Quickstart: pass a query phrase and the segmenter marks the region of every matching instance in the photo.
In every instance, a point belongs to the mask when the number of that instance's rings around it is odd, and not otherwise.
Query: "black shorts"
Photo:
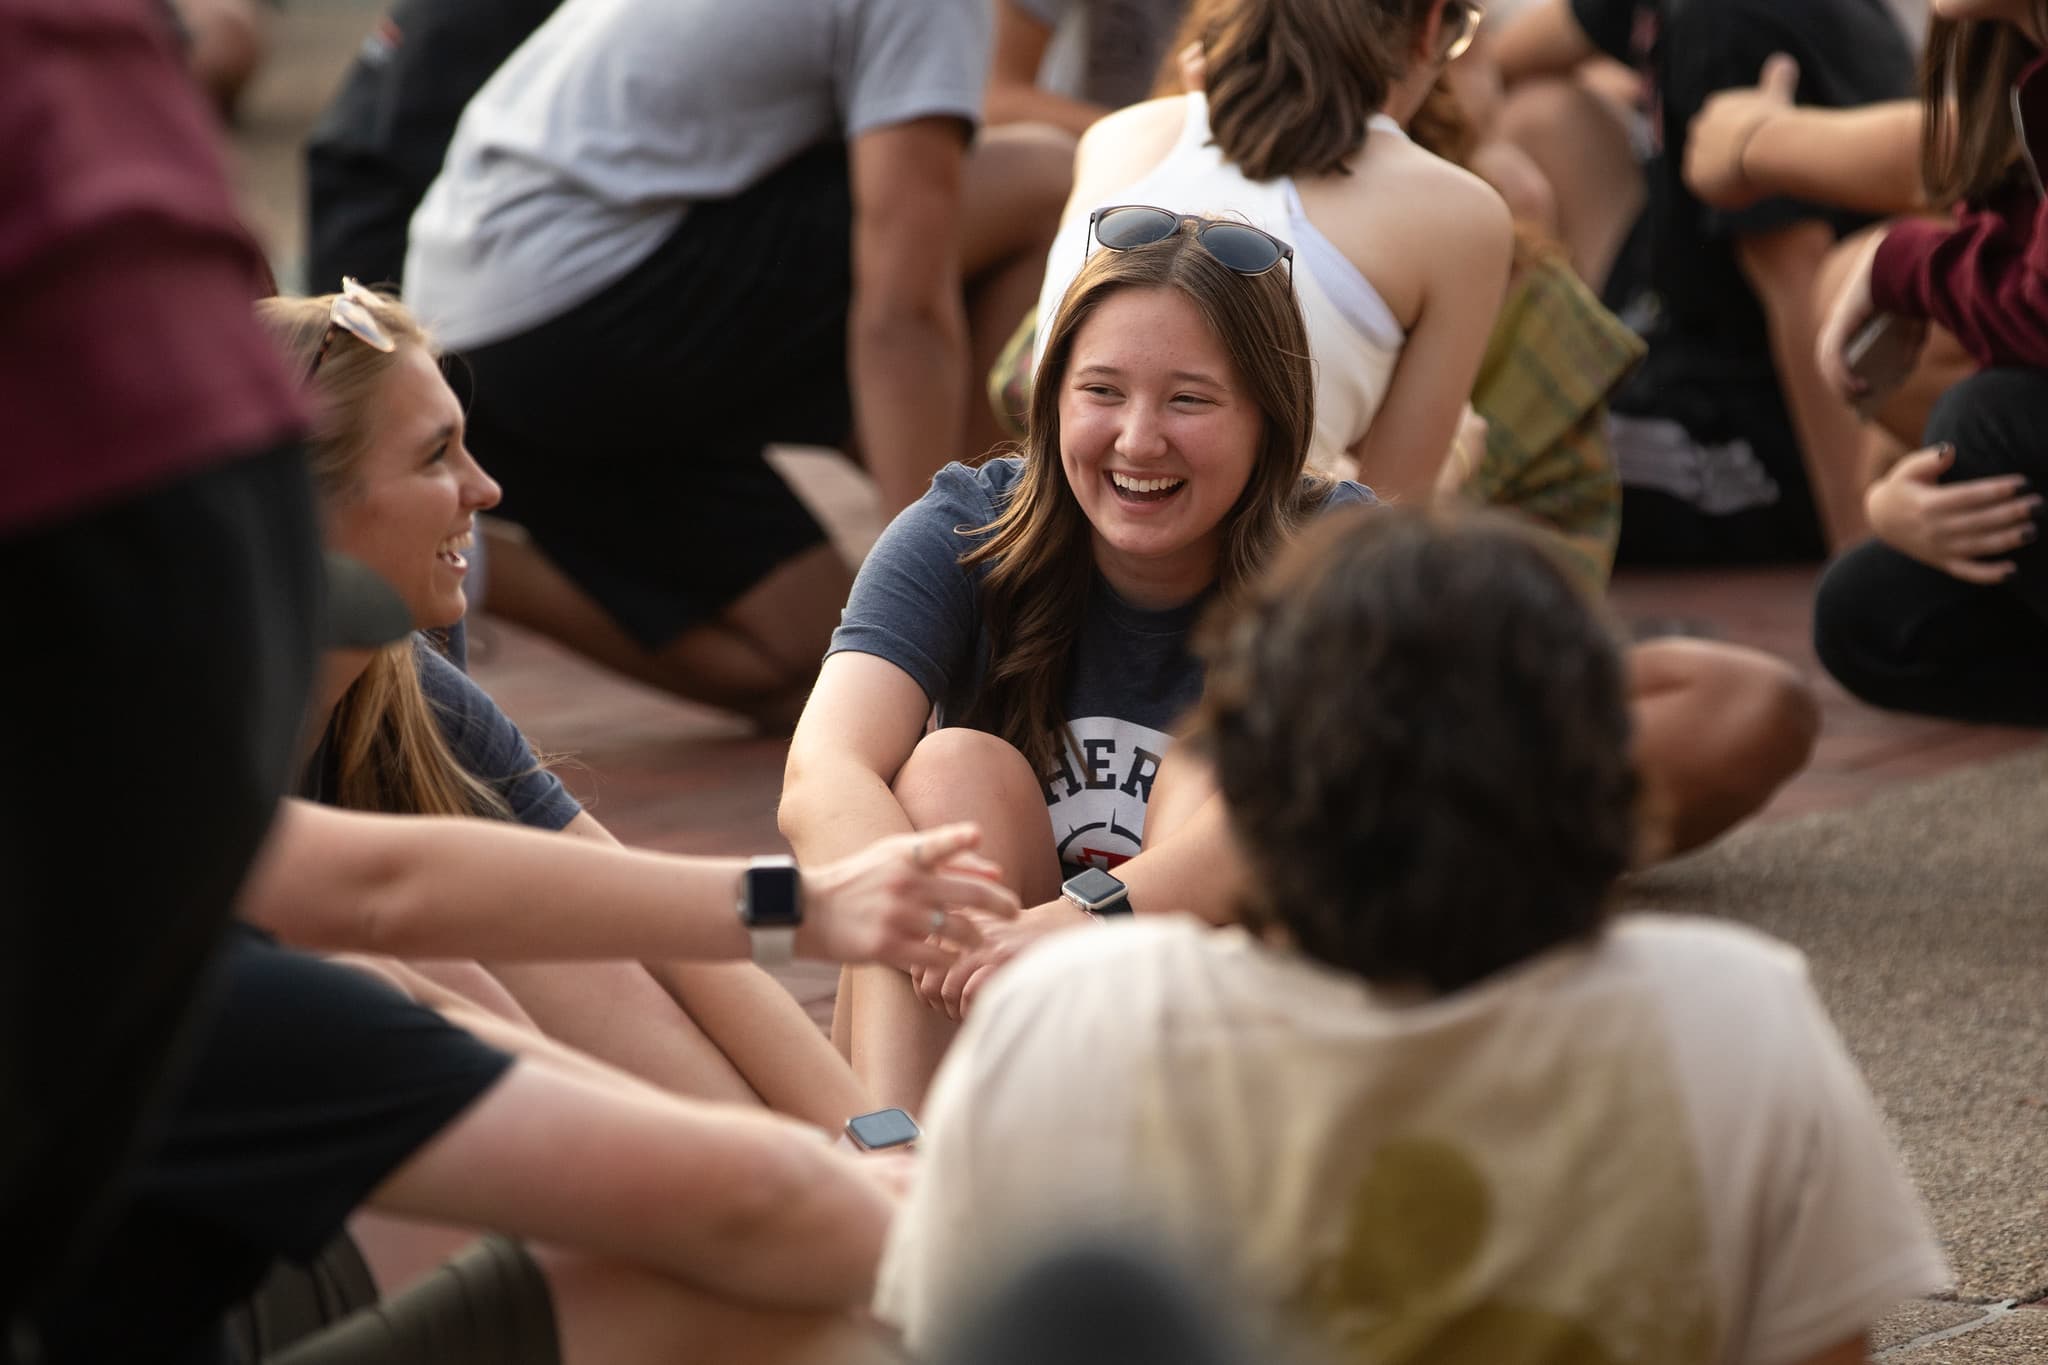
[[[777,567],[826,540],[822,528],[762,456],[768,442],[842,445],[851,431],[846,335],[851,284],[851,202],[845,146],[837,142],[814,148],[732,199],[696,204],[652,256],[597,296],[524,333],[468,352],[471,448],[504,489],[503,515],[523,525],[538,546],[645,647],[659,648],[729,606]]]

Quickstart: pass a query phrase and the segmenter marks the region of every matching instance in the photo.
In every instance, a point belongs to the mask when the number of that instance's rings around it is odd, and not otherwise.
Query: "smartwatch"
[[[783,965],[793,960],[796,930],[802,923],[801,880],[795,859],[785,855],[752,858],[742,876],[736,914],[750,933],[753,961],[764,966]]]
[[[1087,913],[1098,918],[1106,913],[1129,912],[1127,887],[1120,879],[1101,869],[1089,867],[1063,882],[1061,895]]]

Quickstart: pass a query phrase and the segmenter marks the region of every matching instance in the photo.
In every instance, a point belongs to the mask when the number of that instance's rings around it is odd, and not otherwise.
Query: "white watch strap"
[[[758,927],[749,929],[752,959],[758,965],[766,967],[786,965],[793,961],[797,927]]]

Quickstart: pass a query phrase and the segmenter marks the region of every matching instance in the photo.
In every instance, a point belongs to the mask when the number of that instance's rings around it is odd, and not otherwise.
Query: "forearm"
[[[1029,122],[1050,124],[1079,135],[1110,110],[1090,102],[1071,98],[1029,83],[1009,82],[992,82],[986,94],[985,120],[989,126]]]
[[[1509,85],[1532,78],[1565,74],[1599,53],[1572,14],[1567,0],[1542,0],[1521,13],[1492,40],[1492,55],[1503,82]]]
[[[824,862],[847,856],[888,835],[910,832],[914,827],[885,779],[860,761],[833,753],[809,759],[792,754],[777,818],[780,830],[801,862]]]
[[[1861,424],[1853,410],[1831,391],[1818,366],[1814,350],[1824,321],[1813,293],[1822,260],[1832,244],[1832,234],[1823,224],[1807,223],[1767,235],[1767,239],[1747,238],[1738,241],[1738,257],[1764,308],[1772,361],[1788,408],[1829,548],[1842,549],[1867,532],[1860,471]]]
[[[448,957],[527,961],[746,957],[749,938],[733,912],[743,859],[664,856],[477,819],[376,815],[334,810],[294,801],[285,803],[270,847],[244,890],[242,914],[301,947],[370,951],[403,958]]]
[[[957,448],[964,418],[967,361],[966,326],[958,288],[919,307],[856,306],[851,326],[850,367],[859,441],[870,471],[880,488],[884,514],[891,516],[923,495],[937,470],[963,453]]]
[[[1792,197],[1872,214],[1895,215],[1916,212],[1924,206],[1919,160],[1921,110],[1917,101],[1902,100],[1850,109],[1793,108],[1764,117],[1742,146],[1741,169],[1745,179],[1766,195]]]
[[[829,1132],[837,1132],[848,1117],[877,1107],[848,1067],[786,988],[751,964],[667,963],[649,964],[649,969],[770,1109],[817,1124]]]

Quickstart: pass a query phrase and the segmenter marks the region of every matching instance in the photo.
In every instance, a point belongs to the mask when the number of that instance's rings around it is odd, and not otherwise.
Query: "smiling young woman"
[[[1200,241],[1201,221],[1166,215],[1168,236],[1141,245],[1094,251],[1051,322],[1022,451],[974,469],[949,465],[926,496],[894,521],[865,563],[791,746],[781,826],[802,859],[829,857],[887,833],[931,827],[948,810],[981,824],[986,851],[1028,908],[1014,925],[984,926],[983,945],[943,972],[858,971],[843,983],[836,1036],[880,1101],[915,1108],[967,1002],[988,974],[1038,935],[1095,923],[1087,908],[1187,912],[1223,921],[1231,912],[1234,859],[1206,778],[1173,758],[1173,727],[1201,693],[1202,671],[1186,647],[1190,629],[1210,599],[1235,592],[1284,541],[1325,506],[1368,500],[1365,489],[1306,473],[1314,389],[1306,334],[1285,270],[1233,270]]]
[[[319,418],[308,452],[328,547],[356,557],[397,589],[422,633],[454,625],[466,609],[467,550],[475,514],[496,504],[500,490],[466,448],[463,409],[441,373],[432,341],[404,305],[349,283],[339,296],[264,300],[257,309],[296,374],[306,376]],[[869,1106],[854,1079],[783,988],[752,964],[591,962],[565,964],[439,962],[404,970],[680,1094],[763,1104],[833,1127]],[[494,702],[422,635],[376,651],[328,651],[317,685],[315,748],[307,760],[300,794],[330,805],[386,814],[484,816],[612,844],[611,834],[574,799]]]

